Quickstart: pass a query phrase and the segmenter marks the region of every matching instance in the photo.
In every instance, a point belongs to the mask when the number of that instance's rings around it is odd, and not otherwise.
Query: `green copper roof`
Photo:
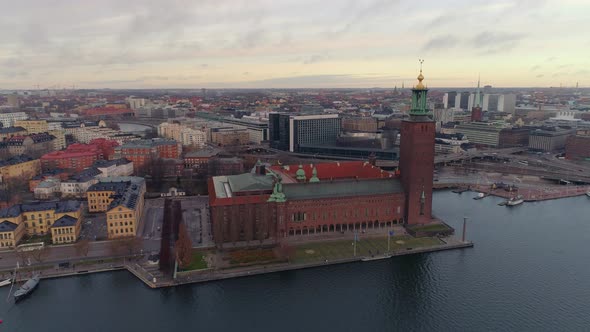
[[[320,182],[320,181],[317,175],[317,169],[315,166],[312,171],[312,176],[309,181],[311,183],[313,183]]]
[[[313,183],[291,183],[283,186],[283,192],[288,200],[299,199],[313,199],[358,196],[376,195],[398,193],[404,192],[399,179],[388,178],[386,179],[352,180],[336,181],[325,181]]]
[[[299,168],[296,172],[296,179],[299,180],[305,181],[306,179],[306,175],[302,165],[300,163]]]

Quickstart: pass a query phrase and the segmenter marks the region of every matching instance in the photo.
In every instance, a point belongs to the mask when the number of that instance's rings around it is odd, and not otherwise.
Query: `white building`
[[[146,99],[142,98],[137,98],[132,96],[126,99],[130,106],[130,109],[135,110],[136,110],[146,105],[147,101]]]
[[[14,122],[18,120],[26,120],[28,119],[28,115],[26,113],[22,112],[15,112],[13,113],[0,113],[0,121],[2,124],[4,128],[13,126]]]
[[[37,199],[51,199],[55,198],[55,195],[60,192],[60,186],[61,184],[59,179],[55,178],[49,178],[39,183],[34,190],[34,197]]]
[[[99,177],[129,176],[133,175],[133,162],[123,158],[119,159],[113,160],[104,160],[98,161],[93,165],[102,173]]]

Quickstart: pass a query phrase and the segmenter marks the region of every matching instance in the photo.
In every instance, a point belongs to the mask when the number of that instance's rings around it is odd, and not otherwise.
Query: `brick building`
[[[566,142],[565,149],[565,155],[566,159],[575,160],[586,160],[590,161],[590,130],[580,131],[579,129],[577,135],[568,137]]]
[[[68,146],[66,150],[62,151],[57,151],[46,154],[41,157],[41,164],[44,172],[54,169],[60,169],[71,170],[79,172],[86,168],[91,167],[97,160],[108,160],[113,159],[115,148],[118,144],[117,142],[100,138],[102,139],[93,139],[89,144],[77,143]]]
[[[401,174],[387,172],[366,162],[359,161],[266,167],[258,162],[253,172],[237,175],[212,177],[209,181],[209,196],[214,242],[219,246],[229,243],[238,243],[258,240],[276,243],[291,235],[309,235],[327,232],[340,232],[372,228],[383,229],[384,234],[388,227],[397,224],[412,225],[433,223],[431,212],[434,159],[435,126],[426,108],[427,90],[422,83],[423,77],[421,72],[418,85],[413,89],[412,106],[409,119],[402,122],[402,135],[400,168]]]
[[[529,137],[531,128],[507,128],[500,131],[499,138],[499,147],[503,148],[516,147],[527,147],[529,143]]]
[[[136,174],[145,173],[153,160],[158,158],[165,159],[179,159],[182,151],[181,145],[177,142],[178,141],[158,138],[159,139],[146,139],[130,141],[117,148],[117,157],[124,158],[133,162],[134,172]]]
[[[44,154],[48,153],[55,150],[55,136],[45,133],[39,133],[37,134],[33,134],[22,136],[14,136],[5,140],[10,154],[14,156],[25,154],[37,159]]]

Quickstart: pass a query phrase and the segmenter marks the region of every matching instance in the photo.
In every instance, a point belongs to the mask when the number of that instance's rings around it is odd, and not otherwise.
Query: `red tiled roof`
[[[317,175],[320,180],[341,179],[353,178],[364,179],[383,178],[394,177],[395,175],[389,172],[381,170],[379,167],[376,167],[367,162],[361,161],[348,161],[344,162],[329,162],[315,164],[307,163],[302,165],[308,180],[312,175],[312,171],[314,167],[317,169]],[[299,165],[288,165],[288,170],[283,166],[271,166],[271,170],[275,172],[284,174],[295,182],[296,177],[296,173],[299,168]]]

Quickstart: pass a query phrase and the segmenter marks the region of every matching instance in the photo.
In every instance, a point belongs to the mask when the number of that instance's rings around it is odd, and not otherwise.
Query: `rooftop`
[[[6,159],[0,160],[0,167],[15,165],[27,162],[34,160],[34,159],[28,156],[24,155],[18,155],[20,156],[16,156]]]
[[[11,222],[5,220],[5,221],[0,222],[0,232],[9,232],[13,231],[19,226]]]
[[[355,179],[362,179],[385,178],[394,177],[393,174],[374,166],[367,162],[361,161],[349,161],[345,162],[324,162],[316,164],[307,163],[302,165],[308,179],[311,176],[314,166],[317,170],[317,175],[320,180]],[[277,166],[275,165],[270,168],[272,172],[276,173],[281,175],[284,183],[296,182],[296,173],[299,168],[299,165],[291,165]]]
[[[70,227],[76,225],[76,224],[78,221],[78,219],[70,216],[68,215],[66,215],[56,220],[51,227]]]
[[[398,193],[404,192],[400,182],[397,178],[386,179],[374,179],[352,180],[327,181],[312,183],[297,183],[287,184],[282,187],[287,200],[292,199],[309,199],[330,198],[356,196],[378,195]]]
[[[79,210],[81,206],[81,202],[72,200],[66,200],[68,201],[48,202],[36,202],[23,204],[19,204],[0,210],[0,218],[9,218],[16,217],[23,212],[45,211],[52,210],[56,213],[60,213],[73,212]]]

